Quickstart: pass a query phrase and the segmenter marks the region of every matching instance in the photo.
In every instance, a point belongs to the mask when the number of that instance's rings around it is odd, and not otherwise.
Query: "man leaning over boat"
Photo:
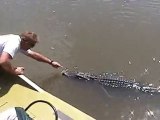
[[[10,62],[14,57],[17,52],[21,52],[22,53],[29,57],[30,57],[40,62],[43,62],[48,64],[55,68],[63,67],[61,65],[61,64],[53,60],[52,60],[45,56],[37,52],[31,50],[36,44],[38,42],[38,38],[36,34],[33,32],[25,32],[18,35],[13,34],[1,35],[0,38],[0,69],[12,74],[16,75],[20,75],[24,74],[24,67],[13,67]]]

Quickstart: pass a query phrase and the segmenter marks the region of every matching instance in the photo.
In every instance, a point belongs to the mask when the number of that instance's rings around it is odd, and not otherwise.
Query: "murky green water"
[[[79,71],[88,72],[92,71],[96,73],[109,72],[119,72],[130,78],[136,79],[136,81],[151,83],[156,86],[160,86],[160,46],[159,48],[160,40],[160,2],[156,0],[80,0],[22,0],[0,0],[0,34],[15,33],[19,33],[28,30],[36,32],[39,36],[41,42],[33,49],[60,62],[66,67],[73,70],[77,66]],[[151,96],[140,94],[129,93],[125,91],[121,91],[113,89],[106,90],[102,86],[92,83],[70,80],[60,75],[60,70],[56,70],[47,65],[36,62],[22,55],[18,55],[13,62],[13,64],[26,67],[26,76],[30,78],[46,90],[99,120],[160,120],[160,115],[159,96]]]

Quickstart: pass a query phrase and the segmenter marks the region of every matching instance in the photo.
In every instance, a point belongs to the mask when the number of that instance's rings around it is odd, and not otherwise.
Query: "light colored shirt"
[[[15,108],[11,108],[5,111],[0,113],[0,120],[18,120],[18,119]]]
[[[20,47],[20,45],[21,39],[19,35],[9,34],[7,35],[1,35],[0,38],[0,54],[2,54],[2,52],[6,52],[11,55],[12,59],[13,58],[15,54],[19,51]]]

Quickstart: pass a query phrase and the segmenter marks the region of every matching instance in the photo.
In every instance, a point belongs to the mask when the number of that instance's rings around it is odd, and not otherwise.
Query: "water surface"
[[[136,81],[151,83],[156,86],[160,85],[159,81],[160,79],[159,73],[160,69],[160,49],[159,44],[160,32],[160,2],[157,0],[44,0],[11,0],[0,0],[0,25],[1,23],[0,32],[1,34],[14,33],[19,33],[28,30],[36,32],[39,36],[41,42],[33,49],[49,57],[58,61],[66,67],[70,69],[77,69],[84,72],[93,72],[97,73],[108,72],[117,72],[126,76],[127,78],[136,79]],[[159,96],[151,96],[113,89],[104,89],[102,86],[92,83],[71,80],[61,76],[60,71],[52,68],[49,65],[38,63],[22,55],[18,54],[12,64],[26,67],[26,76],[31,79],[49,92],[83,111],[88,114],[99,120],[156,120],[160,119],[160,115]]]

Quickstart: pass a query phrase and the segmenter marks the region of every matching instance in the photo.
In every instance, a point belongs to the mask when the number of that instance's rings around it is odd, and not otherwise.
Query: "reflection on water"
[[[70,69],[77,66],[79,70],[88,72],[93,71],[96,73],[109,72],[120,72],[129,78],[136,79],[136,81],[152,83],[159,87],[160,78],[159,74],[160,68],[160,49],[159,44],[160,32],[160,2],[157,0],[82,0],[25,0],[16,0],[12,1],[8,0],[0,0],[0,25],[1,23],[0,32],[1,34],[10,33],[18,33],[27,30],[31,30],[37,32],[40,37],[40,42],[34,50],[36,50],[48,56],[61,62],[66,67]],[[13,62],[16,65],[25,66],[26,70],[26,75],[48,91],[66,101],[99,120],[149,120],[156,120],[160,119],[160,115],[159,96],[148,97],[139,94],[138,99],[131,98],[129,99],[123,96],[124,91],[105,90],[96,84],[71,80],[65,78],[59,75],[60,70],[58,71],[47,65],[38,63],[19,54]],[[128,93],[132,96],[133,94]]]

